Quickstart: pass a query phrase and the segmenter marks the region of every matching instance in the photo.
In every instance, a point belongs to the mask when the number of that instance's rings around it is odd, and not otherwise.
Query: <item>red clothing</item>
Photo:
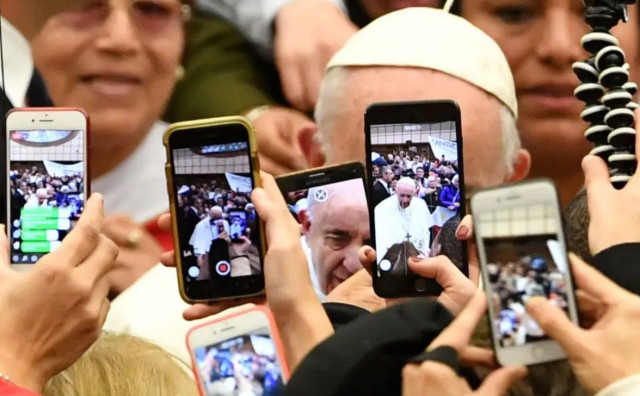
[[[171,231],[164,231],[159,228],[156,217],[154,220],[147,222],[144,226],[147,231],[151,234],[162,247],[164,252],[171,251],[174,249],[173,244],[173,240]]]
[[[40,395],[19,387],[18,386],[6,381],[0,380],[0,395],[5,396],[40,396]]]

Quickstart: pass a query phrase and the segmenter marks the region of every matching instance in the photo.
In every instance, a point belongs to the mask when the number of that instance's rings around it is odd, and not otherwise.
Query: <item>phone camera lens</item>
[[[32,122],[35,122],[35,119],[32,119]]]

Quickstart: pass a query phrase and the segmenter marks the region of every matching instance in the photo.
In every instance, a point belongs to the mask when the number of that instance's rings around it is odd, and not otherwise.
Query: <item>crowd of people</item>
[[[547,339],[543,331],[532,317],[528,315],[525,307],[527,302],[531,297],[538,296],[544,297],[554,306],[563,310],[568,313],[567,288],[565,275],[558,270],[555,264],[549,263],[543,257],[523,256],[516,262],[491,263],[487,265],[495,305],[496,319],[494,324],[495,330],[500,337],[500,342],[503,347],[524,345],[529,342]]]
[[[225,343],[235,343],[231,346],[223,346],[219,345],[202,348],[198,352],[198,366],[207,394],[211,396],[225,395],[260,396],[273,396],[281,394],[283,386],[282,376],[275,355],[268,356],[258,354],[253,348],[250,336],[245,336],[235,340],[230,340]]]
[[[635,341],[640,323],[640,241],[638,204],[640,175],[635,174],[625,188],[614,189],[606,162],[588,154],[593,146],[584,138],[583,104],[573,97],[579,83],[571,67],[588,56],[580,39],[592,29],[584,21],[584,8],[629,17],[612,30],[624,54],[629,81],[640,78],[640,12],[629,1],[627,14],[613,1],[560,0],[529,2],[502,0],[455,0],[450,14],[438,9],[445,1],[309,0],[275,1],[161,0],[3,0],[2,9],[3,113],[13,106],[83,107],[91,118],[91,184],[94,194],[88,198],[77,224],[55,251],[45,255],[26,274],[9,267],[9,254],[0,255],[0,395],[197,395],[196,381],[178,362],[191,358],[183,339],[193,324],[245,303],[268,304],[290,374],[281,393],[286,396],[473,394],[622,396],[640,393],[640,355]],[[253,122],[261,168],[273,175],[365,159],[364,113],[373,102],[454,99],[460,106],[465,175],[452,163],[411,146],[378,154],[376,191],[364,197],[385,223],[377,252],[368,246],[367,212],[339,210],[325,202],[325,213],[337,213],[336,220],[357,225],[357,232],[314,233],[329,266],[321,275],[326,298],[322,303],[313,289],[306,256],[300,245],[301,226],[294,221],[271,175],[261,174],[263,189],[239,193],[217,179],[179,183],[178,219],[169,216],[162,137],[168,122],[242,114]],[[569,249],[591,254],[590,264],[571,256],[581,318],[581,325],[571,322],[562,310],[571,292],[547,262],[546,276],[539,257],[494,264],[491,271],[497,281],[503,346],[544,337],[558,343],[567,359],[524,367],[497,367],[484,318],[488,299],[479,289],[478,262],[472,249],[468,255],[469,277],[463,275],[447,256],[430,257],[436,211],[456,211],[462,203],[459,180],[464,179],[466,193],[535,177],[552,178],[564,209],[584,225]],[[230,241],[257,237],[250,219],[264,219],[268,245],[263,262],[265,296],[188,305],[180,299],[176,282],[176,255],[193,256],[210,248],[188,231],[171,240],[171,222],[204,223]],[[398,242],[416,248],[404,263],[414,272],[439,284],[443,291],[432,299],[388,300],[376,295],[372,273],[376,266],[400,272],[387,252]],[[78,177],[49,178],[41,168],[12,170],[2,166],[14,183],[1,190],[3,208],[12,194],[28,194],[33,203],[50,205],[63,189],[82,189]],[[212,358],[211,383],[233,371],[232,389],[248,378],[250,393],[267,393],[272,362],[241,351],[236,359]],[[473,239],[473,219],[450,217],[439,233],[464,242]],[[149,341],[133,341],[104,331],[133,335]],[[528,319],[534,319],[540,331],[526,333]],[[351,203],[363,199],[348,194],[337,201]],[[195,280],[208,268],[196,265]],[[595,39],[613,43],[602,31]],[[0,249],[10,250],[2,232]],[[185,251],[173,252],[173,246],[191,246]],[[305,226],[313,233],[312,217]]]
[[[23,208],[33,208],[44,207],[48,208],[71,207],[71,218],[76,219],[80,215],[82,208],[82,201],[84,197],[84,180],[82,174],[72,174],[61,176],[53,176],[49,174],[44,166],[16,165],[9,175],[12,213],[18,214],[12,216],[13,220],[19,218],[19,212]]]
[[[197,280],[208,280],[215,274],[234,277],[251,275],[261,272],[260,266],[259,249],[260,245],[255,208],[251,202],[250,193],[232,190],[226,181],[213,180],[209,182],[205,182],[188,185],[177,185],[177,195],[178,231],[184,266],[190,278]],[[223,240],[230,250],[221,255],[216,254],[210,250],[216,246],[217,240]],[[229,263],[229,267],[225,267],[221,270],[217,264],[222,261]]]

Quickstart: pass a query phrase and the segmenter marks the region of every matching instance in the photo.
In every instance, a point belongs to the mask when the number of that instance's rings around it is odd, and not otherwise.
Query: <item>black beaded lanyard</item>
[[[621,21],[626,23],[628,19],[627,5],[635,4],[636,0],[584,0],[586,8],[585,19],[593,30],[582,38],[582,47],[592,55],[587,59],[573,64],[573,69],[581,82],[574,92],[575,96],[587,104],[581,114],[581,118],[591,124],[585,133],[585,138],[596,146],[590,152],[606,161],[609,166],[612,184],[619,189],[624,187],[636,170],[637,162],[635,151],[635,125],[634,110],[640,106],[631,99],[638,90],[638,84],[629,81],[629,66],[625,61],[625,55],[616,38],[609,31]]]

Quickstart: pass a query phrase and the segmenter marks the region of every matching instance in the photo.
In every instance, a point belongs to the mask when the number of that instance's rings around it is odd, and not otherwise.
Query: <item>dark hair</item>
[[[461,6],[462,0],[454,0],[454,2],[451,8],[450,12],[455,15],[461,16]],[[441,0],[439,6],[441,8],[443,8],[446,2],[446,0]]]
[[[461,245],[456,236],[456,231],[460,224],[460,216],[454,216],[445,222],[441,230],[440,230],[433,243],[434,247],[441,245],[440,255],[444,255],[450,259],[453,264],[461,270],[463,266],[463,254],[460,248]]]
[[[565,229],[567,249],[578,255],[588,262],[592,262],[593,258],[590,252],[588,241],[588,231],[590,219],[588,210],[586,190],[583,189],[569,204],[563,211],[563,216],[565,224]]]

